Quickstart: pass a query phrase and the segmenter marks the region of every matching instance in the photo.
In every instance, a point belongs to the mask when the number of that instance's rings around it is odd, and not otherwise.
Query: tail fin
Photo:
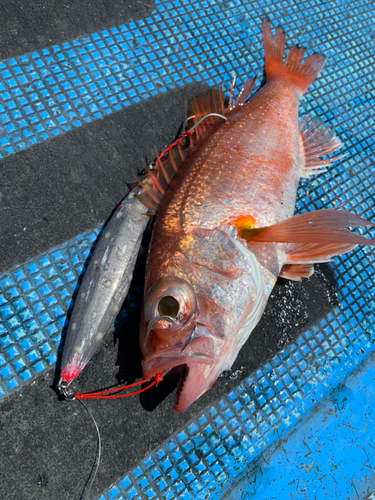
[[[263,19],[262,28],[263,43],[265,55],[265,71],[267,81],[276,77],[281,77],[288,80],[294,86],[303,94],[314,81],[317,77],[324,66],[326,58],[322,55],[316,53],[308,57],[303,65],[302,62],[305,51],[305,49],[295,46],[291,48],[286,58],[285,63],[283,63],[285,40],[285,36],[280,27],[276,28],[274,37],[272,37],[271,24],[267,19]]]

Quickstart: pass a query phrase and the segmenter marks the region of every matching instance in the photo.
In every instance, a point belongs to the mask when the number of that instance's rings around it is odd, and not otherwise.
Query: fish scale
[[[195,155],[179,172],[173,182],[170,191],[160,207],[156,227],[166,226],[170,230],[171,213],[181,215],[179,222],[186,231],[196,226],[214,228],[241,214],[251,214],[262,225],[268,225],[291,216],[294,211],[297,187],[301,174],[301,156],[298,123],[298,97],[295,91],[283,88],[277,83],[273,88],[260,90],[258,99],[253,104],[249,103],[246,115],[238,118],[240,111],[229,119],[212,138],[200,156]],[[284,101],[293,103],[288,106],[288,123],[279,114]],[[270,133],[274,129],[279,130],[268,137],[267,152],[261,146],[263,134]],[[274,95],[280,96],[281,91],[286,96],[281,102],[275,103]],[[284,126],[291,140],[285,140]],[[264,113],[269,113],[267,120],[261,120]],[[257,134],[247,132],[256,129]],[[259,108],[259,101],[264,105]],[[277,116],[280,121],[275,123]],[[286,146],[281,147],[284,141]]]

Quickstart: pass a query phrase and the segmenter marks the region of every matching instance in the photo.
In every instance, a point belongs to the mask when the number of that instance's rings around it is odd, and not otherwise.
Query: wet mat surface
[[[374,9],[372,3],[281,2],[276,9],[271,2],[189,2],[156,2],[154,11],[132,22],[107,26],[105,32],[100,32],[60,44],[57,49],[26,46],[33,54],[12,53],[2,64],[3,151],[2,172],[7,180],[2,189],[3,211],[1,249],[5,263],[0,280],[0,333],[1,443],[1,498],[79,498],[95,455],[95,432],[89,417],[77,402],[60,402],[52,389],[56,353],[78,277],[98,230],[89,229],[105,219],[127,189],[125,183],[142,164],[142,156],[170,142],[180,123],[187,97],[198,91],[191,83],[229,82],[234,71],[242,82],[246,75],[262,74],[260,23],[264,13],[286,30],[288,46],[297,41],[328,56],[328,65],[301,103],[301,112],[312,111],[333,127],[343,141],[348,157],[321,176],[300,185],[297,209],[303,211],[343,204],[345,208],[374,221],[374,187],[373,140],[375,91],[372,77],[375,59]],[[102,433],[104,453],[91,498],[230,498],[272,498],[269,479],[277,478],[277,466],[264,467],[263,456],[274,465],[295,455],[303,465],[289,472],[290,484],[282,484],[285,497],[310,498],[312,489],[324,485],[315,498],[326,498],[335,483],[316,474],[304,477],[312,461],[301,459],[301,452],[290,431],[307,432],[306,437],[316,467],[345,484],[334,490],[337,498],[365,498],[374,484],[372,474],[374,437],[371,431],[351,435],[363,455],[358,455],[352,478],[336,475],[345,454],[340,446],[332,447],[332,459],[318,463],[319,440],[337,440],[355,422],[372,414],[370,365],[374,342],[374,250],[359,248],[328,266],[319,266],[316,275],[300,284],[280,283],[274,291],[263,318],[241,352],[233,368],[183,416],[172,411],[176,380],[172,378],[139,399],[110,402],[89,402]],[[91,390],[123,380],[130,382],[141,376],[137,329],[142,283],[141,263],[120,321],[78,381],[80,391]],[[90,131],[92,144],[100,143],[109,122],[113,128],[111,148],[101,150],[106,190],[97,189],[103,181],[101,168],[90,169],[98,149],[80,140]],[[334,401],[339,423],[326,434],[320,423],[330,409],[327,401]],[[57,163],[62,172],[64,150],[70,175],[62,176],[52,198],[47,196],[49,176],[53,192]],[[121,130],[134,129],[134,138],[121,145]],[[348,397],[362,381],[365,387],[362,397]],[[73,153],[79,142],[81,150],[78,159],[88,156],[84,169]],[[34,178],[39,166],[43,165],[40,191]],[[23,227],[30,228],[37,234],[25,237]],[[275,454],[284,441],[287,454]],[[146,113],[131,112],[135,103]],[[70,91],[78,93],[76,97],[63,100]],[[16,210],[6,211],[14,197]],[[176,106],[166,107],[170,95]],[[153,110],[148,123],[146,109]],[[363,371],[351,376],[364,363]]]

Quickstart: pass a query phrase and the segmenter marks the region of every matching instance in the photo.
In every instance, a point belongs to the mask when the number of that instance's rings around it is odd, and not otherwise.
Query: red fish
[[[299,100],[324,67],[325,59],[321,54],[310,55],[303,64],[304,49],[294,46],[284,59],[284,34],[279,27],[272,36],[270,23],[264,19],[262,29],[265,59],[266,84],[247,101],[255,80],[250,80],[245,84],[236,102],[225,108],[221,88],[194,100],[192,106],[196,127],[187,148],[173,148],[141,182],[147,194],[143,195],[143,201],[152,209],[158,208],[147,264],[144,303],[140,335],[144,375],[147,379],[176,367],[182,367],[182,375],[176,395],[175,410],[182,412],[214,384],[220,374],[231,367],[240,349],[258,322],[278,276],[296,280],[312,275],[314,263],[327,261],[354,248],[358,244],[375,245],[375,241],[367,239],[348,231],[348,227],[371,226],[375,224],[344,211],[330,209],[313,211],[293,217],[299,178],[321,173],[336,157],[324,161],[321,157],[340,149],[342,143],[320,120],[309,115],[298,122]]]

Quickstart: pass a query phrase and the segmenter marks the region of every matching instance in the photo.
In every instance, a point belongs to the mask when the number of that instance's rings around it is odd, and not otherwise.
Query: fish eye
[[[144,310],[145,320],[149,322],[157,316],[167,316],[178,321],[184,321],[190,318],[195,312],[197,307],[195,294],[190,284],[181,278],[173,277],[167,277],[161,279],[151,286],[146,295],[144,305]]]
[[[179,311],[180,306],[178,300],[174,297],[170,295],[165,295],[167,296],[162,297],[159,302],[158,305],[158,312],[160,316],[169,316],[173,318],[176,318]]]

